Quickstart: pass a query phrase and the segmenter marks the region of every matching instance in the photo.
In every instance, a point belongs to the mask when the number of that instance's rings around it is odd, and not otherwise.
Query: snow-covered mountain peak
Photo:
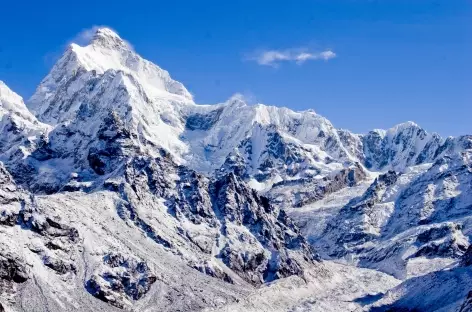
[[[4,82],[0,80],[0,98],[5,100],[10,99],[14,102],[20,100],[21,102],[21,97],[10,89]]]
[[[399,171],[403,171],[408,166],[428,162],[432,162],[439,154],[439,147],[445,142],[438,133],[429,133],[414,122],[409,121],[397,125],[387,130],[375,130],[371,131],[362,137],[364,153],[366,157],[366,164],[368,168],[376,170],[381,170],[389,168]]]
[[[4,82],[0,81],[0,160],[3,161],[26,157],[36,146],[36,140],[44,134],[50,131],[50,127],[39,122],[36,118],[27,108],[23,101],[22,97],[11,90]]]
[[[236,93],[232,95],[223,105],[236,108],[249,106],[246,99],[244,95],[239,93]]]
[[[188,99],[193,99],[190,94],[181,83],[174,80],[170,77],[169,73],[153,63],[143,58],[133,51],[132,47],[124,40],[120,38],[117,34],[110,29],[106,28],[99,28],[96,32],[90,44],[84,47],[73,45],[72,48],[77,55],[79,62],[88,70],[95,70],[101,73],[111,69],[122,71],[128,74],[135,76],[143,86],[145,86],[148,92],[162,95],[162,91],[173,94],[182,96]]]
[[[181,83],[172,79],[167,71],[138,55],[127,43],[111,30],[107,28],[99,28],[90,43],[84,47],[73,43],[65,52],[39,86],[34,94],[28,102],[29,107],[41,121],[52,125],[73,119],[78,108],[70,103],[102,80],[106,72],[110,71],[121,72],[134,80],[136,85],[139,85],[140,91],[147,99],[169,99],[175,101],[193,103],[191,94]]]
[[[115,32],[111,28],[102,27],[97,29],[90,43],[91,44],[108,48],[115,49],[125,49],[132,50],[132,47]]]
[[[406,121],[408,122],[401,123],[396,125],[389,129],[385,132],[387,136],[392,137],[393,137],[399,133],[403,132],[407,132],[424,131],[419,125],[411,121]]]
[[[3,81],[0,81],[0,120],[5,114],[10,114],[16,116],[17,118],[21,118],[29,121],[30,122],[34,122],[36,119],[29,111],[25,105],[21,96],[20,96],[9,88]]]

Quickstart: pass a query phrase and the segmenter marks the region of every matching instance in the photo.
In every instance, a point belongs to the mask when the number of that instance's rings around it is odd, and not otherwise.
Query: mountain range
[[[109,28],[99,28],[88,46],[70,45],[26,103],[0,80],[0,311],[415,311],[472,311],[472,135],[443,138],[437,133],[429,133],[411,121],[388,129],[359,134],[337,128],[313,110],[299,112],[262,104],[248,105],[242,95],[235,95],[225,102],[208,106],[195,103],[191,93],[163,69],[139,56],[127,42]]]

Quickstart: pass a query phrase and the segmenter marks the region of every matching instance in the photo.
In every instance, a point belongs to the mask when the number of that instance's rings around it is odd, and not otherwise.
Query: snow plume
[[[92,40],[98,30],[101,29],[106,28],[111,30],[117,34],[119,33],[111,27],[104,25],[93,25],[93,26],[89,28],[83,29],[72,38],[68,43],[68,45],[72,43],[73,43],[77,44],[81,46],[85,46],[89,44]],[[129,42],[124,40],[128,47],[134,51],[133,47]]]
[[[300,65],[309,60],[323,60],[327,61],[337,56],[332,50],[327,50],[320,52],[310,52],[305,49],[287,49],[285,50],[264,50],[256,53],[247,59],[254,61],[261,65],[276,67],[282,62],[294,62]]]

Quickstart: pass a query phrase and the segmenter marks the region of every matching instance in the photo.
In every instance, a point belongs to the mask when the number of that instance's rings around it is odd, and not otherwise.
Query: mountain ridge
[[[141,58],[116,32],[100,27],[90,43],[83,47],[72,44],[41,83],[27,104],[0,81],[1,166],[0,171],[0,240],[7,243],[0,250],[1,266],[18,275],[6,274],[0,292],[8,292],[10,299],[0,304],[15,310],[22,309],[20,301],[30,307],[37,305],[47,310],[92,310],[96,301],[105,312],[120,309],[148,310],[157,304],[167,311],[182,310],[187,311],[251,306],[257,311],[257,304],[244,297],[250,292],[266,303],[279,294],[282,299],[279,306],[267,304],[268,310],[282,311],[304,307],[320,310],[342,311],[347,307],[366,309],[371,306],[360,299],[375,290],[384,293],[398,285],[407,287],[417,278],[459,266],[461,257],[465,257],[472,231],[471,199],[472,136],[441,138],[437,133],[428,133],[413,122],[403,123],[386,130],[375,130],[359,135],[333,126],[330,121],[311,110],[300,112],[261,104],[250,106],[239,94],[217,105],[198,105],[184,86],[171,78],[168,72]],[[372,303],[377,307],[395,306],[396,302],[388,293]],[[300,301],[288,301],[289,289],[303,289]],[[323,288],[336,290],[341,298],[322,292]],[[26,300],[27,289],[35,295]],[[347,268],[331,261],[351,264]],[[465,298],[465,285],[458,294]],[[438,275],[449,280],[449,273]]]

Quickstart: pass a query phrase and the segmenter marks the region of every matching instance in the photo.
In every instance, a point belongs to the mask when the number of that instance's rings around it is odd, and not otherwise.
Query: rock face
[[[154,276],[145,262],[131,257],[126,257],[120,254],[110,253],[105,256],[103,260],[103,265],[100,269],[100,272],[95,273],[86,283],[87,290],[94,296],[117,307],[122,308],[127,304],[129,304],[129,300],[138,300],[148,292],[151,286],[156,280],[156,276]]]
[[[461,306],[459,312],[468,312],[472,311],[472,290],[467,296],[467,297],[464,302]]]
[[[270,205],[268,199],[259,195],[233,173],[211,180],[190,170],[177,166],[165,155],[155,159],[135,159],[125,171],[126,185],[120,186],[122,197],[128,201],[128,206],[121,216],[125,219],[131,219],[149,235],[159,243],[168,248],[173,248],[171,243],[157,234],[153,228],[138,216],[138,207],[143,205],[144,194],[149,194],[151,203],[161,197],[165,201],[170,213],[182,222],[191,222],[196,225],[205,226],[211,235],[207,240],[191,240],[204,254],[213,254],[243,279],[256,285],[291,275],[303,275],[302,264],[290,254],[291,250],[299,254],[301,260],[309,263],[318,259],[315,251],[310,247],[284,212],[276,209]],[[182,237],[194,236],[182,229]],[[210,271],[210,275],[220,275]],[[227,279],[225,274],[222,279]],[[181,177],[176,179],[171,177]]]
[[[28,110],[21,97],[8,88],[1,80],[0,83],[0,127],[1,131],[0,138],[0,161],[12,160],[19,157],[26,157],[35,147],[40,137],[47,134],[51,127],[45,124],[40,123],[32,113]]]
[[[12,177],[2,163],[0,163],[0,225],[14,226],[17,222],[18,214],[22,207],[22,195],[16,185]]]
[[[283,212],[273,210],[267,198],[261,197],[253,190],[248,188],[232,174],[216,181],[210,186],[216,215],[225,219],[220,231],[230,237],[239,237],[238,242],[229,241],[223,246],[219,256],[227,266],[252,283],[258,284],[293,275],[303,276],[303,269],[300,263],[290,255],[290,251],[299,250],[306,261],[310,262],[319,259],[314,251],[306,242],[295,227]],[[262,248],[252,254],[247,252],[242,246],[243,242],[252,240],[250,233],[260,242]],[[229,222],[235,222],[239,227],[234,227]],[[247,228],[242,231],[241,226]]]
[[[463,256],[462,261],[462,265],[465,266],[472,266],[472,245],[469,245],[469,247]]]
[[[370,169],[382,169],[389,166],[398,170],[412,165],[416,165],[432,161],[437,157],[436,153],[442,144],[442,139],[437,133],[429,134],[413,122],[409,122],[395,126],[387,131],[371,131],[362,138],[365,156],[366,167]]]
[[[17,311],[99,311],[135,310],[190,311],[231,309],[235,303],[256,310],[273,310],[264,306],[249,306],[251,295],[277,294],[260,302],[281,305],[279,311],[295,310],[322,302],[319,309],[354,310],[366,304],[366,298],[332,296],[340,292],[357,292],[368,283],[363,280],[354,285],[349,274],[361,279],[373,278],[372,285],[378,285],[380,273],[323,264],[321,258],[332,259],[385,272],[405,281],[392,291],[399,300],[393,303],[382,297],[372,307],[415,307],[405,293],[424,279],[433,288],[443,288],[439,281],[469,280],[472,191],[472,136],[443,139],[410,122],[385,130],[375,130],[362,136],[334,127],[328,120],[311,110],[302,112],[262,105],[247,105],[242,96],[236,95],[218,105],[197,105],[188,91],[164,70],[142,58],[111,29],[99,28],[90,43],[84,47],[72,44],[42,82],[26,106],[21,98],[0,81],[0,270],[0,290],[2,294],[2,309]],[[465,297],[465,287],[441,297],[448,305]],[[308,294],[332,290],[332,294],[309,299]],[[341,277],[347,278],[341,289],[330,289]],[[288,300],[280,289],[297,292]],[[390,281],[391,288],[400,282],[392,278],[381,278]],[[308,218],[309,222],[300,222],[299,213]],[[422,308],[431,308],[430,301],[426,300]]]
[[[334,250],[327,251],[330,256],[335,257],[342,257],[349,251],[354,251],[356,247],[374,239],[380,235],[381,228],[384,224],[384,220],[382,220],[381,213],[376,206],[382,199],[387,189],[396,183],[398,178],[393,170],[379,176],[366,191],[363,196],[354,199],[341,209],[338,215],[326,227],[323,240],[327,242],[328,248],[334,248]]]
[[[30,278],[30,273],[23,259],[17,255],[12,254],[7,251],[3,248],[0,249],[0,293],[2,300],[5,304],[7,299],[14,300],[17,290],[20,287]],[[6,309],[0,304],[0,311]]]
[[[28,273],[24,263],[22,263],[21,259],[15,258],[11,255],[6,254],[2,254],[0,257],[0,278],[4,284],[6,282],[24,283],[28,278]]]
[[[470,220],[472,203],[471,190],[472,169],[470,159],[471,150],[467,149],[453,156],[440,158],[431,165],[423,165],[412,167],[402,174],[391,171],[381,175],[369,186],[362,196],[355,197],[341,208],[329,221],[323,231],[313,243],[324,258],[345,259],[349,261],[357,261],[358,265],[378,269],[402,279],[427,272],[432,269],[428,262],[420,259],[429,259],[443,267],[464,255],[470,243]],[[295,211],[292,215],[297,220]],[[316,219],[316,212],[312,217]]]

